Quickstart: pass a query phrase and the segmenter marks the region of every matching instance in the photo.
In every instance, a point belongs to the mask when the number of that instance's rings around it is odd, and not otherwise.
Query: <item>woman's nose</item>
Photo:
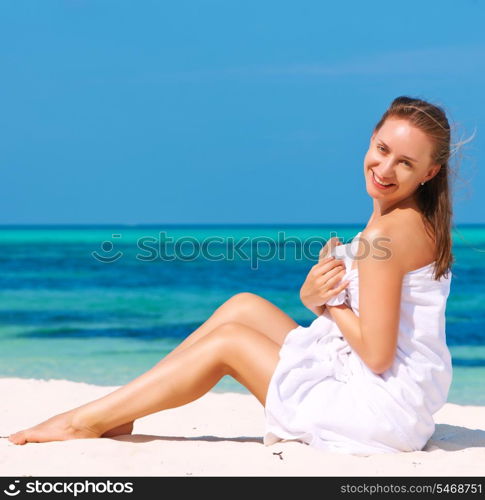
[[[381,164],[379,168],[379,174],[384,178],[388,177],[393,177],[394,173],[393,171],[394,169],[394,165],[392,159],[388,159],[385,161],[381,162]]]

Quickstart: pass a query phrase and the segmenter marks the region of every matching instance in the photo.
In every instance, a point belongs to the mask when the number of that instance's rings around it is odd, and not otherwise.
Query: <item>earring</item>
[[[421,181],[421,185],[424,185],[426,183],[422,182]]]

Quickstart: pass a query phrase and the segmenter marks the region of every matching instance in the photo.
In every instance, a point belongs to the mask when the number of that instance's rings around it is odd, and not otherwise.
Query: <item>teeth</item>
[[[375,178],[376,182],[380,184],[380,185],[387,186],[391,185],[393,183],[385,184],[378,180],[373,171],[374,180]]]

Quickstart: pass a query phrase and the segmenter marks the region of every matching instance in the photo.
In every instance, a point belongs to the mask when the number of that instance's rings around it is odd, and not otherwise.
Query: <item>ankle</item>
[[[71,421],[71,426],[77,430],[88,431],[99,436],[101,436],[106,430],[102,423],[95,416],[90,414],[84,410],[78,410],[73,413]]]

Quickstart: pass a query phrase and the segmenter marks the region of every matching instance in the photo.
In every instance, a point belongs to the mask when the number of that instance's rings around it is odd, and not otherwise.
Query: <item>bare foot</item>
[[[39,442],[60,441],[74,439],[78,439],[95,438],[100,437],[99,433],[83,424],[73,411],[59,414],[35,426],[16,433],[9,436],[9,440],[14,444],[21,445],[31,442]]]
[[[103,433],[101,437],[113,437],[121,435],[125,435],[132,434],[133,428],[133,422],[129,422],[125,424],[123,424],[107,431],[108,432]]]

